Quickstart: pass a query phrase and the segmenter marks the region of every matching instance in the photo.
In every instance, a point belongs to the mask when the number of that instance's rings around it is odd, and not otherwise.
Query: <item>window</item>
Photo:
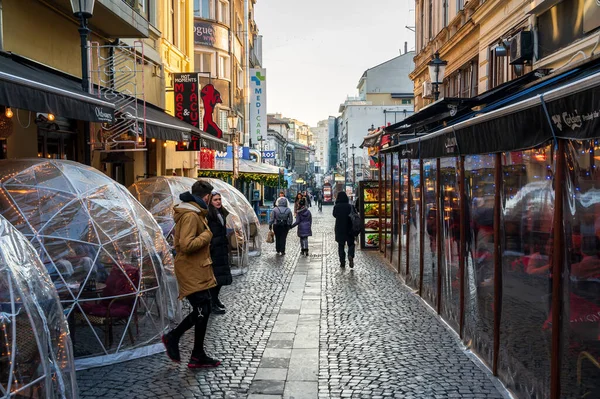
[[[242,68],[238,66],[237,69],[237,86],[239,89],[243,89],[244,85],[244,75],[243,70]]]
[[[231,72],[230,57],[221,55],[220,54],[219,59],[218,77],[224,79],[231,79]]]
[[[227,118],[228,116],[228,111],[226,110],[219,110],[218,119],[219,123],[218,124],[220,128],[224,131],[229,131]]]
[[[464,7],[464,0],[457,0],[457,11],[459,11],[463,9]]]
[[[428,31],[429,35],[428,40],[429,41],[433,39],[433,0],[429,0],[428,20]]]
[[[222,23],[226,25],[229,25],[229,1],[225,0],[217,0],[217,20]]]
[[[210,73],[210,76],[214,76],[213,57],[213,53],[203,52],[197,52],[194,56],[194,63],[195,71],[198,72]]]
[[[425,30],[424,25],[425,27],[425,16],[424,3],[425,2],[421,1],[420,6],[420,21],[419,25],[420,31],[420,37],[421,41],[420,45],[420,49],[423,49],[425,46],[425,39],[424,34],[425,36]]]
[[[410,99],[402,99],[402,105],[408,105],[412,104],[412,100]]]
[[[510,56],[497,56],[495,49],[498,44],[493,44],[489,51],[490,62],[489,63],[488,80],[489,78],[488,89],[491,89],[511,80],[521,76],[532,71],[532,65],[510,65]]]
[[[170,0],[169,3],[169,17],[167,20],[167,40],[172,43],[174,42],[174,37],[175,9],[175,0]]]
[[[448,0],[443,0],[443,27],[445,27],[448,25],[449,9],[448,4]]]
[[[215,19],[215,15],[214,2],[216,0],[194,0],[194,16],[206,19]]]
[[[239,38],[241,38],[244,36],[242,35],[244,30],[242,21],[241,21],[238,16],[237,23],[237,25],[236,32]]]

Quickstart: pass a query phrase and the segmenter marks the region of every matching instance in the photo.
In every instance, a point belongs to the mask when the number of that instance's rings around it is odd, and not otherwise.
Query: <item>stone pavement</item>
[[[234,278],[234,284],[223,289],[221,294],[229,312],[221,316],[211,316],[207,338],[207,351],[223,361],[217,369],[189,371],[184,362],[177,366],[161,354],[120,364],[78,372],[80,398],[288,398],[293,399],[312,398],[502,398],[493,379],[464,353],[456,336],[386,267],[378,253],[357,251],[355,269],[340,269],[333,234],[332,206],[324,206],[322,215],[313,207],[313,237],[309,238],[310,257],[301,257],[296,230],[291,231],[285,257],[274,254],[274,245],[263,243],[263,256],[252,259],[249,274]],[[184,361],[191,348],[192,333],[188,333],[182,341],[182,357]]]

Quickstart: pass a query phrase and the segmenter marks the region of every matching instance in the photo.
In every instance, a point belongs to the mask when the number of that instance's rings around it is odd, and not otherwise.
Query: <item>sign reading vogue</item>
[[[250,76],[250,136],[253,142],[256,143],[267,138],[266,89],[266,69],[262,68],[252,68],[249,70]]]
[[[217,24],[201,21],[194,21],[194,44],[214,47],[225,51],[229,51],[229,41],[227,29]]]

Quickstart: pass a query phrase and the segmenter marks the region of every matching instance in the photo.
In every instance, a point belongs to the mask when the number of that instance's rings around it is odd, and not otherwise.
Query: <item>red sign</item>
[[[176,117],[192,125],[197,128],[199,128],[199,119],[200,115],[199,104],[199,83],[198,74],[190,73],[174,73],[174,88],[175,112]]]

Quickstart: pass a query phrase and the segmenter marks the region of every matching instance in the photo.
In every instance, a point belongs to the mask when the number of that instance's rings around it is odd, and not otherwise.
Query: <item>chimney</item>
[[[405,55],[408,51],[408,46],[407,48],[408,44],[406,40],[404,43],[404,53]]]

